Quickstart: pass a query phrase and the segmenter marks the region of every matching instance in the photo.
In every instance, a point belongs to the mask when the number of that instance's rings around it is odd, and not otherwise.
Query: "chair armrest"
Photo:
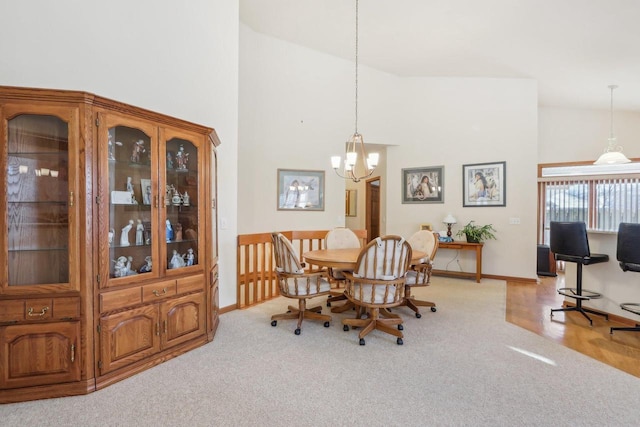
[[[425,263],[417,264],[411,266],[407,274],[407,285],[414,286],[424,286],[429,285],[433,269],[433,265],[430,261]],[[412,277],[408,277],[415,275],[415,283]]]

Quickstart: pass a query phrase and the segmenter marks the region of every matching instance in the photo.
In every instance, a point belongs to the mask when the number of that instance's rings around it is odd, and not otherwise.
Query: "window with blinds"
[[[565,171],[558,174],[552,173],[544,174],[545,168],[538,168],[541,172],[538,185],[539,233],[538,239],[540,243],[549,244],[549,226],[551,221],[584,221],[590,231],[617,232],[620,222],[640,223],[639,211],[640,203],[640,171],[637,171],[638,167],[616,170],[617,174],[610,172],[598,174],[587,166],[583,166],[590,175],[584,174],[567,172],[567,167],[557,168]]]

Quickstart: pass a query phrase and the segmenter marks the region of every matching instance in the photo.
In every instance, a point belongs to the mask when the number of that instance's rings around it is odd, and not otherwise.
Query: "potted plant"
[[[479,226],[480,225],[475,225],[473,220],[468,223],[460,230],[457,232],[456,236],[461,236],[465,235],[468,243],[479,243],[491,239],[496,239],[495,235],[492,233],[497,231],[490,224]]]

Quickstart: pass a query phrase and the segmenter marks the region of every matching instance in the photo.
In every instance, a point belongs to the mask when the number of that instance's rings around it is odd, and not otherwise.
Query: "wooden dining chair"
[[[361,248],[360,238],[350,228],[338,227],[329,231],[325,237],[325,249],[332,249]],[[327,307],[331,307],[332,302],[343,301],[347,302],[341,306],[332,308],[332,312],[342,312],[354,307],[348,300],[343,289],[338,291],[331,291],[331,295],[327,300]],[[336,285],[338,289],[343,288],[346,278],[344,274],[345,270],[329,268],[328,272],[331,279]]]
[[[406,276],[405,287],[405,295],[401,305],[409,308],[414,311],[417,318],[422,317],[418,307],[430,307],[432,312],[438,311],[434,302],[415,299],[412,294],[412,288],[429,286],[433,267],[433,260],[438,249],[439,237],[438,233],[426,230],[420,230],[413,234],[408,241],[414,251],[419,251],[424,252],[428,255],[418,263],[411,266]]]
[[[281,233],[275,232],[271,235],[276,264],[276,274],[281,295],[298,300],[298,308],[289,304],[287,313],[276,314],[271,317],[271,325],[275,327],[278,320],[297,319],[297,326],[294,332],[298,336],[301,332],[302,319],[310,319],[324,321],[324,326],[329,327],[331,319],[330,315],[321,314],[322,306],[306,308],[307,299],[319,296],[329,295],[331,289],[326,270],[311,272],[304,271],[304,267],[289,240]]]
[[[397,337],[397,345],[403,345],[403,334],[399,328],[404,320],[399,316],[384,318],[380,317],[380,310],[400,305],[403,301],[405,288],[405,276],[409,267],[412,254],[411,246],[400,236],[391,235],[376,238],[364,247],[358,257],[355,270],[351,273],[345,272],[346,279],[345,291],[347,298],[358,307],[368,312],[367,318],[360,318],[361,309],[355,318],[348,318],[343,320],[343,330],[348,331],[350,327],[358,327],[362,328],[359,334],[359,345],[365,345],[365,336],[375,329],[385,332]]]

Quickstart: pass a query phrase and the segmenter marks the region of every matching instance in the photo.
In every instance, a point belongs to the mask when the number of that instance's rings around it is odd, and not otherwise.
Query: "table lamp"
[[[451,238],[452,234],[451,227],[452,225],[457,223],[457,222],[456,218],[452,216],[453,215],[449,213],[443,220],[443,223],[447,225],[447,237]]]

